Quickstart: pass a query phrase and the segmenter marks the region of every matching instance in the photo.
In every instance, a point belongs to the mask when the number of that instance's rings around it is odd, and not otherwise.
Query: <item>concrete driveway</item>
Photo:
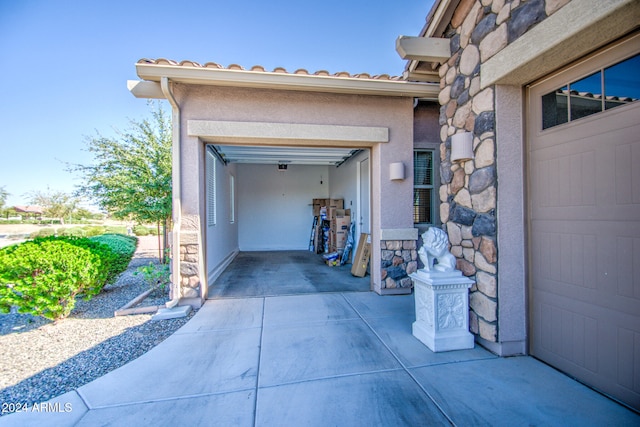
[[[209,300],[185,326],[158,346],[134,361],[76,390],[48,402],[47,412],[14,414],[0,418],[0,426],[38,425],[73,426],[187,425],[204,426],[369,426],[477,425],[627,426],[640,426],[639,415],[530,357],[499,358],[478,346],[471,350],[433,353],[411,335],[411,324],[414,320],[413,296],[382,297],[370,292],[328,292],[315,294]]]

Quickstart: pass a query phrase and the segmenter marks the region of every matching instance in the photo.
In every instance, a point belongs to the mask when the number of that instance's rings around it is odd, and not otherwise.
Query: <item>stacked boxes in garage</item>
[[[313,243],[316,253],[323,253],[340,251],[344,249],[349,231],[350,223],[350,210],[344,210],[344,199],[313,199],[313,215],[318,218],[314,222],[315,226]]]

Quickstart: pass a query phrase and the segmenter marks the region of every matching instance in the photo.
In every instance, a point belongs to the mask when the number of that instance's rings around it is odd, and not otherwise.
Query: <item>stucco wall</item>
[[[389,142],[372,144],[370,157],[371,179],[372,258],[371,262],[372,282],[380,287],[380,237],[382,229],[402,229],[413,228],[412,203],[412,173],[413,127],[413,107],[411,98],[313,93],[288,91],[258,90],[175,84],[172,89],[181,108],[181,148],[182,213],[204,216],[204,182],[203,143],[196,137],[188,135],[187,123],[191,120],[258,122],[384,127],[389,129]],[[403,162],[407,177],[404,181],[390,181],[388,166],[391,162]]]

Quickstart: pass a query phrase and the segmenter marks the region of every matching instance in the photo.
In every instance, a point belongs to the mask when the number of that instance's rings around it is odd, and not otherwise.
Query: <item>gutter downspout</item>
[[[172,93],[168,77],[161,77],[161,88],[164,95],[172,107],[172,219],[173,223],[171,249],[172,257],[171,261],[172,281],[171,295],[172,299],[165,304],[167,308],[172,308],[178,305],[181,295],[180,253],[180,236],[181,214],[181,191],[180,178],[181,174],[180,165],[180,108]]]

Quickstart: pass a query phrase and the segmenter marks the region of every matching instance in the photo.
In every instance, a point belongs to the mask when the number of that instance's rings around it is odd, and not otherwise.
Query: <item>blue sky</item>
[[[291,72],[297,69],[360,72],[400,75],[406,63],[395,53],[395,39],[400,35],[418,35],[434,0],[369,1],[363,0],[326,0],[319,2],[293,0],[249,1],[245,0],[173,1],[0,0],[0,183],[10,194],[7,205],[27,204],[29,192],[48,189],[72,193],[78,177],[66,171],[65,163],[89,164],[92,158],[85,150],[85,137],[95,135],[97,130],[104,136],[114,135],[113,129],[126,129],[129,119],[143,119],[149,112],[145,100],[136,99],[127,91],[126,80],[136,79],[135,64],[140,58],[165,58],[205,63],[211,61],[227,66],[236,63],[248,68],[259,63],[269,71],[281,65]]]

